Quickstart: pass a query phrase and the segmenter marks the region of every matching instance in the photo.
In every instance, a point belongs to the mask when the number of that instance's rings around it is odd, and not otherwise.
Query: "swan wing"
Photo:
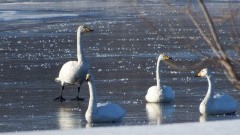
[[[123,108],[116,104],[112,103],[107,103],[103,104],[97,104],[97,110],[95,116],[96,121],[99,122],[106,122],[115,121],[119,121],[125,116],[126,112]]]
[[[227,95],[220,95],[218,94],[214,96],[214,106],[213,104],[216,113],[221,114],[227,114],[236,112],[238,104],[236,100],[231,96]]]
[[[163,90],[162,94],[163,92],[163,97],[165,102],[170,102],[174,100],[175,96],[175,94],[171,87],[167,86],[163,86]]]
[[[86,75],[88,71],[88,65],[84,63],[80,63],[80,64],[76,61],[70,61],[66,63],[62,66],[62,67],[59,73],[59,77],[55,79],[57,82],[61,82],[69,84],[73,84],[83,82],[85,79]]]
[[[148,90],[146,95],[145,98],[147,102],[159,102],[160,100],[160,89],[156,86],[151,86]]]

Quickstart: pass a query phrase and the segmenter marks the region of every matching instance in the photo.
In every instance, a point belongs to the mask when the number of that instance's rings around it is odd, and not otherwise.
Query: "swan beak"
[[[85,29],[86,32],[89,32],[93,31],[91,28],[87,27]]]
[[[202,77],[201,72],[200,72],[196,75],[194,76],[196,77]]]
[[[89,82],[91,77],[90,73],[89,75],[88,73],[86,76],[86,82]]]
[[[172,58],[168,56],[164,56],[164,60],[172,60]]]

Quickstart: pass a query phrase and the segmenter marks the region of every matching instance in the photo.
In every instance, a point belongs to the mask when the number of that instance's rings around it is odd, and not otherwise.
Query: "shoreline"
[[[191,135],[213,134],[224,135],[237,135],[239,131],[240,120],[228,120],[224,121],[216,121],[204,123],[196,123],[198,122],[190,123],[184,123],[170,124],[159,126],[155,125],[155,126],[134,126],[112,127],[106,127],[77,129],[61,130],[57,130],[35,131],[17,132],[1,133],[4,135],[11,135],[15,134],[22,135],[39,135],[43,134],[48,135],[56,134],[61,135],[69,134],[94,135],[98,134],[99,135],[112,135],[110,134],[117,135],[127,134],[130,135],[152,135],[161,134],[180,135],[178,134]]]

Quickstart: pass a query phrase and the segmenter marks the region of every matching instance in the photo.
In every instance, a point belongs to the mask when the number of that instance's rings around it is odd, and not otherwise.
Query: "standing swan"
[[[236,112],[237,106],[237,101],[232,97],[228,95],[219,95],[219,94],[214,96],[214,95],[213,76],[210,70],[206,68],[200,71],[196,77],[206,77],[208,81],[208,89],[207,93],[205,97],[201,103],[199,107],[200,113],[203,115],[212,115],[229,114],[233,114]]]
[[[160,54],[158,58],[157,64],[156,75],[157,84],[156,86],[152,86],[148,89],[147,94],[145,97],[146,101],[149,102],[172,102],[174,99],[175,95],[171,87],[167,86],[162,86],[160,79],[160,68],[159,70],[160,61],[164,60],[168,60],[171,59],[171,58],[164,54]]]
[[[78,92],[77,96],[74,100],[80,101],[78,100],[83,100],[83,98],[79,98],[80,87],[85,80],[86,74],[88,73],[89,67],[89,66],[84,56],[84,50],[82,46],[81,45],[81,33],[83,33],[93,31],[88,27],[83,26],[79,26],[77,32],[77,57],[78,61],[70,61],[64,64],[61,69],[59,73],[59,77],[54,79],[56,80],[54,81],[61,83],[62,86],[60,96],[54,99],[55,100],[63,101],[65,100],[62,96],[64,88],[64,85],[68,84],[71,85],[77,84],[78,86]]]
[[[86,121],[91,123],[104,122],[112,122],[119,121],[125,116],[126,112],[126,111],[119,106],[119,105],[111,103],[100,104],[98,103],[97,105],[97,97],[96,90],[94,82],[94,77],[89,74],[87,74],[86,79],[87,82],[89,87],[89,93],[90,95],[88,108],[85,114]]]

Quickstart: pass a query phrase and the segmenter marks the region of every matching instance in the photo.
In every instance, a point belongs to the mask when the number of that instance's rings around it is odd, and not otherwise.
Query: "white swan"
[[[104,122],[112,122],[119,121],[125,116],[126,112],[125,110],[118,105],[116,104],[110,103],[100,104],[98,103],[97,105],[97,97],[96,90],[94,82],[93,76],[89,74],[87,74],[86,79],[87,82],[89,87],[89,93],[90,95],[88,108],[85,114],[86,121],[91,123]]]
[[[61,69],[59,73],[59,76],[54,80],[57,82],[61,83],[62,87],[61,91],[60,96],[54,99],[54,100],[58,100],[62,101],[66,100],[62,97],[62,94],[64,89],[64,85],[68,84],[72,85],[77,84],[78,86],[78,92],[77,96],[75,100],[84,100],[78,96],[80,91],[80,88],[85,79],[87,72],[88,74],[89,66],[84,56],[84,50],[82,46],[81,45],[81,34],[85,32],[89,32],[92,31],[89,27],[81,26],[79,26],[77,32],[77,57],[78,61],[70,61],[64,64]]]
[[[210,70],[206,68],[200,71],[196,77],[206,77],[208,81],[208,89],[207,93],[205,97],[201,103],[199,109],[201,114],[204,115],[214,115],[229,114],[233,114],[236,112],[237,108],[237,101],[232,97],[228,95],[218,95],[220,94],[214,95],[214,93],[213,76]]]
[[[167,86],[162,86],[160,76],[160,68],[159,70],[160,61],[164,60],[168,60],[171,59],[171,58],[164,54],[160,54],[158,58],[157,64],[156,75],[157,84],[156,86],[152,86],[148,89],[147,94],[145,97],[146,101],[149,102],[172,102],[174,99],[175,95],[171,87]]]

